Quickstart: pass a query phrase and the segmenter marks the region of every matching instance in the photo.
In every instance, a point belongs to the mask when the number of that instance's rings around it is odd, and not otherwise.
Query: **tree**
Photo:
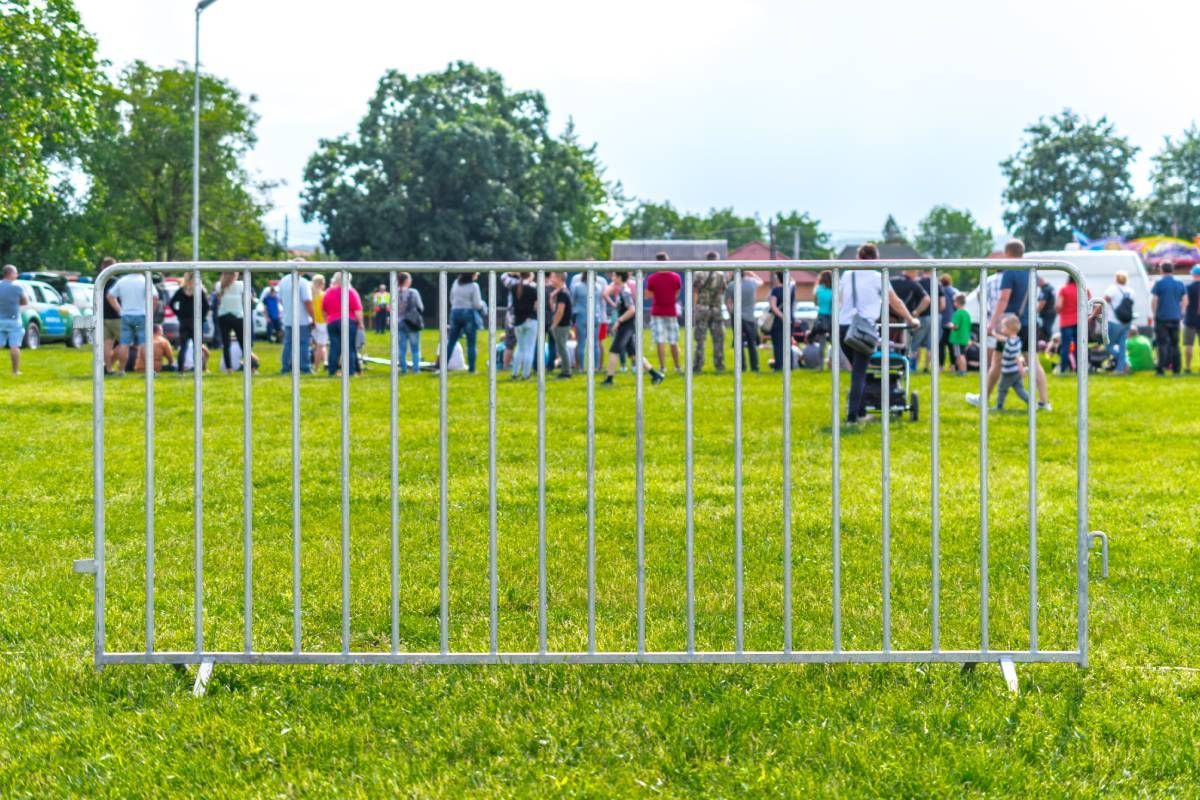
[[[562,254],[600,246],[609,220],[602,212],[608,194],[593,148],[580,145],[570,126],[561,138],[549,134],[548,109],[540,92],[509,92],[500,74],[458,61],[442,72],[412,77],[391,70],[383,76],[355,135],[322,141],[306,166],[302,208],[305,221],[317,220],[324,225],[324,245],[345,259],[500,260],[550,260]]]
[[[95,57],[96,41],[83,27],[71,0],[0,0],[0,118],[3,122],[3,133],[0,137],[0,225],[19,225],[36,204],[52,201],[55,166],[69,164],[95,123],[95,108],[103,80]]]
[[[659,203],[644,201],[638,202],[626,216],[624,222],[632,239],[725,239],[730,250],[752,241],[764,238],[762,222],[756,217],[739,216],[731,207],[710,209],[705,215],[678,212],[669,202]]]
[[[1147,201],[1142,221],[1143,233],[1165,233],[1189,238],[1200,234],[1200,129],[1193,123],[1177,141],[1165,136],[1163,149],[1153,157],[1153,168],[1151,174],[1152,191]]]
[[[891,244],[906,244],[907,240],[902,229],[896,221],[893,215],[889,214],[882,230],[883,242]]]
[[[1031,249],[1049,249],[1061,247],[1072,238],[1073,231],[1078,230],[1092,237],[1121,234],[1129,229],[1134,209],[1129,165],[1139,149],[1117,133],[1105,116],[1093,123],[1068,109],[1056,116],[1041,119],[1025,129],[1026,138],[1018,152],[1001,163],[1002,172],[1009,183],[1002,194],[1006,205],[1004,220],[1010,231],[1024,239]]]
[[[777,214],[773,219],[777,248],[780,252],[789,256],[794,255],[794,247],[796,243],[796,233],[799,232],[799,259],[826,259],[830,257],[830,234],[821,230],[820,221],[810,216],[807,212],[801,213],[794,210],[786,214]]]
[[[137,61],[124,71],[118,85],[107,92],[99,131],[88,148],[84,163],[94,181],[88,205],[101,230],[100,245],[105,251],[127,257],[142,255],[164,262],[190,257],[191,235],[193,103],[193,72],[184,68],[156,69]],[[201,75],[201,256],[206,259],[241,260],[264,256],[272,251],[261,220],[266,206],[256,195],[269,186],[252,182],[241,161],[257,139],[254,130],[258,117],[236,89],[216,77]]]
[[[979,225],[969,211],[955,209],[945,205],[937,205],[918,224],[915,246],[921,252],[932,258],[977,258],[987,256],[992,250],[994,239],[992,231]]]

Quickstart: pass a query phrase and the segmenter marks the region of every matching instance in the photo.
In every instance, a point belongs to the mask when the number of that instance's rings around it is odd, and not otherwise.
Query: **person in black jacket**
[[[180,372],[184,371],[185,354],[193,337],[195,321],[194,312],[194,272],[185,272],[180,287],[168,302],[168,306],[172,310],[179,322],[178,352],[176,369]],[[200,289],[201,329],[203,329],[204,316],[208,311],[207,294],[201,285]],[[198,360],[194,353],[192,360],[194,366]]]

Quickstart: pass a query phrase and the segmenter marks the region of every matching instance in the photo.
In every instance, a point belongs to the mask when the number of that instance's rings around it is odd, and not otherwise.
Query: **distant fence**
[[[684,302],[685,380],[685,449],[686,647],[677,651],[654,651],[646,647],[645,428],[642,356],[643,304],[637,301],[635,323],[636,647],[620,651],[598,649],[596,631],[596,429],[595,370],[586,370],[586,553],[587,648],[569,652],[550,649],[547,635],[546,362],[537,357],[537,481],[537,600],[537,649],[526,653],[503,650],[498,637],[496,347],[498,340],[495,304],[487,308],[488,414],[488,540],[489,633],[487,650],[462,652],[451,647],[448,512],[448,406],[447,359],[439,357],[438,649],[424,653],[404,649],[400,633],[397,377],[394,346],[390,376],[390,647],[376,651],[351,650],[349,370],[343,369],[340,382],[341,590],[341,651],[307,652],[302,641],[301,560],[299,314],[293,314],[291,394],[292,650],[279,652],[257,650],[252,636],[254,543],[251,454],[253,382],[249,369],[243,372],[243,649],[216,652],[205,642],[205,545],[202,414],[194,414],[194,647],[186,650],[159,650],[155,638],[155,374],[145,372],[145,639],[142,651],[110,651],[106,639],[105,392],[103,339],[94,342],[94,555],[76,563],[77,571],[94,574],[95,665],[123,664],[302,663],[347,664],[356,663],[641,663],[1004,662],[1070,662],[1085,666],[1088,658],[1088,369],[1077,376],[1075,540],[1076,638],[1073,649],[1048,650],[1038,647],[1037,413],[1032,402],[1028,414],[1028,647],[995,651],[989,644],[989,608],[987,348],[981,347],[979,431],[979,646],[957,650],[942,648],[941,598],[939,374],[933,370],[929,405],[931,465],[929,480],[930,647],[899,650],[892,643],[890,391],[881,391],[881,489],[879,565],[882,637],[876,650],[843,647],[841,401],[840,370],[833,370],[830,404],[831,489],[831,625],[825,650],[793,649],[791,358],[784,359],[781,381],[782,480],[778,500],[782,507],[782,648],[768,651],[745,650],[743,584],[742,330],[733,324],[733,451],[734,637],[729,650],[697,650],[694,570],[693,303]],[[437,275],[440,353],[446,353],[448,275],[465,271],[485,273],[489,296],[495,298],[499,272],[535,269],[538,304],[537,354],[544,351],[547,270],[584,272],[589,310],[597,299],[594,275],[612,270],[631,271],[640,297],[646,273],[664,266],[658,262],[588,262],[545,263],[320,263],[322,272],[341,272],[344,286],[353,273],[386,273],[395,298],[399,271]],[[889,273],[911,269],[929,270],[936,288],[939,270],[976,270],[982,287],[990,270],[1021,270],[1029,273],[1028,318],[1035,319],[1036,271],[1058,269],[1074,276],[1078,284],[1078,341],[1087,342],[1086,293],[1082,277],[1069,263],[1025,261],[773,261],[770,268],[834,271],[832,347],[840,349],[839,275],[852,271],[878,271],[886,286]],[[291,273],[291,307],[299,307],[297,275],[314,267],[294,263],[224,262],[198,264],[118,264],[103,271],[95,283],[95,319],[101,319],[106,284],[122,274],[183,269],[201,274],[237,270],[248,281],[256,273]],[[733,272],[734,281],[760,262],[670,262],[670,270],[683,273],[685,297],[691,298],[694,273],[719,268]],[[885,376],[895,355],[885,335],[878,357]],[[203,409],[204,383],[198,370],[194,376],[194,408]],[[342,342],[348,341],[347,294],[342,293]],[[1029,364],[1038,358],[1033,325],[1027,343]],[[733,319],[742,318],[741,291],[733,292]],[[585,338],[594,343],[596,321],[589,313]],[[980,291],[980,319],[988,318],[987,291]],[[784,331],[791,330],[792,304],[784,303]],[[931,351],[938,349],[939,325],[932,325]],[[244,335],[251,340],[248,290]],[[397,338],[398,314],[389,323],[393,343]],[[199,312],[193,341],[202,341]],[[881,304],[881,323],[887,324],[887,300]]]

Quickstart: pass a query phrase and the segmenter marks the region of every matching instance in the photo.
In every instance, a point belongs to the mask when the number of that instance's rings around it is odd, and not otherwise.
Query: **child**
[[[1020,319],[1014,314],[1007,314],[1002,318],[1000,331],[1004,339],[1001,361],[1001,375],[998,387],[996,410],[1002,410],[1008,390],[1013,389],[1018,397],[1028,405],[1029,399],[1022,382],[1025,374],[1025,367],[1022,355],[1022,341],[1019,335],[1021,327]]]
[[[970,343],[971,327],[970,313],[965,309],[966,301],[966,294],[960,293],[954,297],[955,310],[951,320],[950,331],[948,339],[954,361],[955,375],[966,375],[968,365],[966,351]]]

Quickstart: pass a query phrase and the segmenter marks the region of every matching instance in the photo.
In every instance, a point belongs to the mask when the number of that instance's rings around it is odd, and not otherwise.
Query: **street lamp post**
[[[193,199],[191,229],[193,262],[199,262],[199,241],[200,231],[199,227],[200,155],[200,77],[199,73],[200,51],[200,19],[202,12],[217,0],[200,0],[195,9],[195,50],[194,73],[194,114],[193,137]]]

